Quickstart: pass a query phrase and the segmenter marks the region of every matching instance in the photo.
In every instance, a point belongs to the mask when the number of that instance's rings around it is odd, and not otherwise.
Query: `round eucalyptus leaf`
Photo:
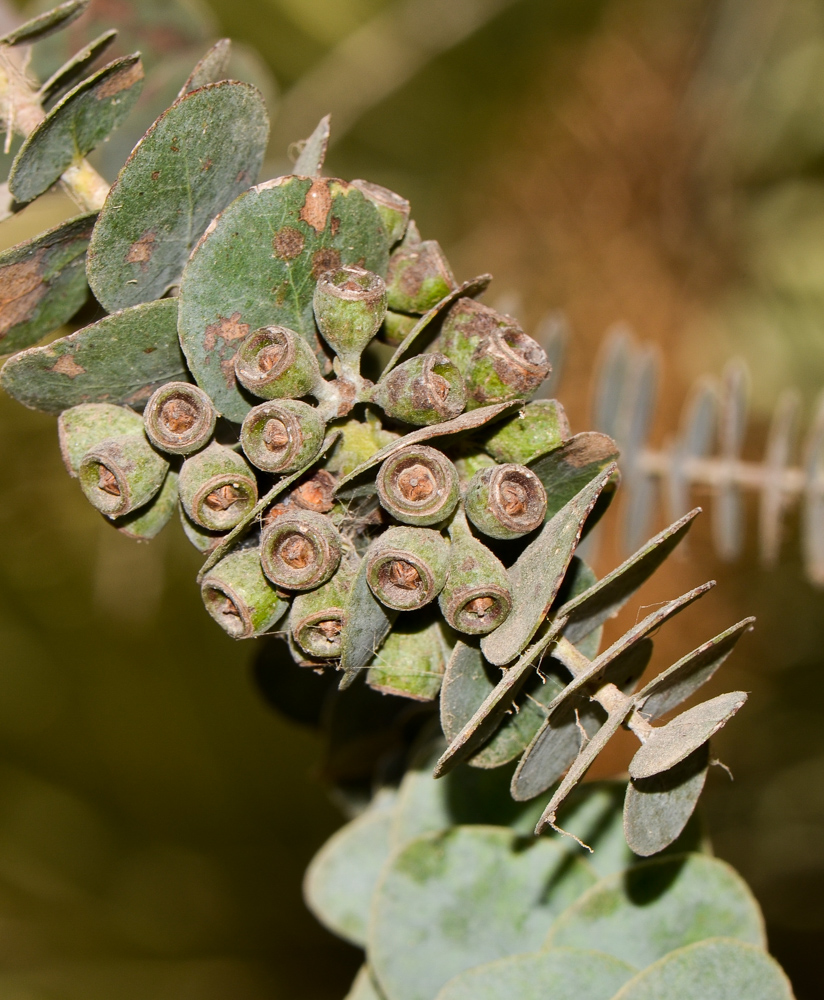
[[[392,855],[384,867],[374,895],[368,934],[368,953],[376,979],[389,1000],[430,1000],[453,975],[485,962],[538,947],[555,916],[595,882],[587,863],[571,857],[568,851],[548,839],[524,839],[504,827],[456,826],[444,832],[419,837]]]
[[[370,903],[380,870],[390,851],[391,808],[395,794],[385,791],[379,794],[367,810],[335,833],[323,846],[310,863],[304,879],[304,897],[309,908],[324,926],[355,945],[365,946]]]
[[[211,225],[186,264],[181,285],[179,326],[182,345],[198,384],[210,394],[218,410],[229,419],[240,423],[252,405],[235,380],[233,357],[247,333],[268,325],[284,326],[301,334],[326,361],[316,330],[313,311],[313,293],[319,275],[334,267],[359,263],[371,271],[383,275],[388,265],[387,236],[377,209],[355,188],[343,181],[291,175],[270,180],[240,195]]]
[[[591,950],[560,948],[539,953],[515,955],[484,964],[460,973],[448,982],[437,995],[436,1000],[542,1000],[608,1000],[637,972],[633,967],[611,956]]]
[[[0,44],[10,46],[29,44],[64,28],[77,18],[82,15],[89,5],[90,0],[67,0],[67,1],[25,22],[0,38]]]
[[[718,937],[675,950],[638,974],[616,993],[614,1000],[694,1000],[732,1000],[794,1000],[792,988],[787,976],[775,960],[760,948],[734,940]]]
[[[758,905],[744,881],[729,865],[717,859],[697,854],[682,854],[643,862],[601,880],[557,919],[547,938],[546,947],[591,947],[643,968],[677,948],[711,937],[724,936],[765,947],[764,923]]]
[[[111,189],[96,224],[88,254],[88,280],[98,300],[110,312],[160,297],[179,281],[188,256],[212,219],[257,179],[268,137],[269,119],[260,93],[249,84],[227,81],[203,87],[182,97],[160,116],[136,146]]]
[[[117,36],[117,30],[110,29],[91,42],[55,71],[41,86],[38,95],[44,106],[62,95],[75,86],[85,73],[102,54],[114,41]]]
[[[22,204],[28,203],[50,188],[69,167],[87,155],[119,125],[130,111],[141,91],[144,74],[139,54],[133,54],[112,62],[76,86],[52,109],[23,143],[14,161],[9,179],[9,188],[15,199]]]

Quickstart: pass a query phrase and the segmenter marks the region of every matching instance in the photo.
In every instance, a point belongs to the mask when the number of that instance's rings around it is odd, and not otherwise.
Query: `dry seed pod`
[[[234,358],[235,371],[239,382],[255,396],[266,399],[298,398],[313,392],[322,380],[317,359],[307,341],[288,328],[276,326],[270,326],[253,331],[242,343]]]
[[[70,476],[77,478],[80,463],[86,452],[108,438],[129,434],[141,434],[143,427],[143,421],[139,414],[128,408],[105,403],[86,403],[65,410],[58,416],[58,435],[61,454],[65,466]]]
[[[450,308],[435,346],[454,362],[464,377],[467,390],[467,409],[529,396],[549,375],[551,368],[544,350],[511,319],[469,298],[461,298]]]
[[[157,389],[150,398],[144,410],[143,418],[147,436],[158,449],[173,454],[187,455],[199,450],[207,444],[214,431],[217,414],[208,394],[195,385],[182,382],[169,382]]]
[[[547,510],[547,495],[542,483],[534,473],[524,466],[509,463],[490,469],[482,469],[473,476],[468,486],[465,498],[466,515],[479,530],[490,537],[501,539],[512,539],[527,534],[542,524]]]
[[[379,469],[376,485],[381,506],[396,518],[406,524],[425,526],[441,522],[453,513],[459,498],[459,481],[457,471],[451,461],[439,450],[423,445],[410,445],[386,459]]]
[[[432,353],[419,355],[397,366],[378,382],[372,393],[372,401],[381,407],[388,416],[415,425],[433,425],[456,417],[465,409],[466,395],[463,377],[454,364],[442,354]]]
[[[449,559],[449,544],[436,530],[414,527],[394,527],[388,529],[371,544],[364,557],[367,561],[367,581],[373,593],[384,605],[397,610],[415,610],[434,600],[443,588],[446,581]]]
[[[319,453],[324,438],[325,422],[314,407],[298,400],[281,400],[263,403],[251,409],[243,421],[240,438],[244,452],[252,464],[263,471],[285,473],[297,471]]]
[[[412,246],[401,245],[390,256],[386,282],[388,307],[395,311],[409,313],[425,313],[456,287],[455,278],[439,244],[435,241],[426,240]]]
[[[342,540],[338,531],[325,515],[310,511],[298,511],[280,516],[264,530],[260,545],[260,557],[263,570],[268,579],[275,584],[289,590],[307,590],[317,587],[329,579],[337,569],[341,558]]]
[[[511,584],[505,568],[492,552],[472,535],[461,511],[450,527],[451,546],[449,575],[439,598],[439,605],[447,623],[460,632],[477,635],[490,633],[504,621],[511,611],[512,603]]]
[[[264,633],[273,627],[283,616],[289,607],[288,602],[281,598],[262,573],[257,551],[251,548],[231,553],[218,562],[202,580],[201,593],[207,611],[229,635],[236,639],[250,638]]]
[[[379,338],[388,345],[396,346],[401,343],[419,321],[420,317],[387,310]]]
[[[160,491],[170,465],[151,445],[142,432],[108,438],[86,452],[79,466],[80,487],[92,505],[109,518],[121,517],[149,502]]]
[[[315,590],[297,595],[293,600],[289,621],[291,634],[299,647],[307,656],[317,659],[326,659],[338,657],[341,651],[341,634],[348,591],[354,578],[358,563],[357,557],[350,557],[342,561],[338,570],[330,580]]]
[[[181,502],[186,513],[196,524],[211,531],[227,531],[236,526],[257,501],[257,483],[253,471],[243,457],[230,448],[213,442],[207,448],[184,461],[180,474],[179,485]]]
[[[389,189],[362,179],[356,179],[351,182],[351,186],[359,190],[377,208],[388,234],[390,246],[402,238],[407,228],[411,212],[410,202]]]
[[[374,337],[383,322],[386,311],[386,287],[381,277],[360,267],[354,266],[345,266],[323,273],[318,280],[314,294],[314,310],[318,327],[322,335],[344,364],[357,370],[362,352]]]

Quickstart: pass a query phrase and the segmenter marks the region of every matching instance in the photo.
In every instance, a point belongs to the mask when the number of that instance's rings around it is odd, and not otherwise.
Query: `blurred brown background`
[[[409,197],[424,236],[441,240],[460,279],[488,270],[497,276],[487,300],[506,295],[529,331],[549,309],[565,309],[573,332],[559,393],[577,431],[591,427],[589,392],[594,356],[606,327],[620,319],[661,348],[663,387],[652,438],[659,443],[673,433],[691,381],[738,354],[751,366],[753,418],[746,454],[758,457],[770,408],[782,387],[799,387],[807,421],[824,374],[824,6],[816,0],[439,0],[213,0],[211,24],[193,3],[93,0],[94,24],[79,21],[73,44],[113,24],[123,28],[118,50],[144,49],[151,72],[141,111],[97,158],[109,180],[144,126],[169,102],[208,41],[225,34],[258,50],[242,52],[238,71],[266,88],[275,115],[268,176],[289,168],[285,149],[331,110],[334,141],[327,172],[381,182]],[[359,955],[321,930],[301,905],[299,879],[312,853],[342,820],[315,778],[319,746],[311,734],[269,712],[253,686],[250,644],[234,644],[206,618],[193,580],[199,560],[174,524],[152,545],[139,546],[111,531],[85,502],[59,461],[54,420],[0,399],[0,637],[0,997],[12,1000],[124,998],[192,1000],[343,997]],[[720,587],[661,633],[654,662],[659,668],[748,613],[760,619],[710,693],[739,686],[752,692],[749,704],[716,742],[736,781],[715,768],[705,796],[706,820],[717,851],[747,877],[765,909],[772,947],[793,978],[799,1000],[821,996],[824,981],[816,953],[824,938],[824,594],[806,583],[798,554],[798,519],[789,518],[780,568],[768,574],[757,566],[751,509],[745,556],[731,565],[714,557],[707,524],[696,527],[688,554],[660,573],[613,628],[633,623],[640,609],[714,576]],[[51,195],[3,226],[3,247],[70,215],[69,203]],[[609,532],[598,559],[603,572],[622,556]],[[619,744],[598,775],[625,767],[629,744]],[[56,41],[39,57],[44,64],[61,56]]]

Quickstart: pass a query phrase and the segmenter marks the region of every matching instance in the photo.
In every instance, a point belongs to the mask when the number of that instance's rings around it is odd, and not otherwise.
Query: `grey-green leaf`
[[[738,691],[720,695],[686,711],[662,727],[654,729],[636,753],[629,765],[630,775],[634,778],[647,778],[669,769],[684,759],[724,726],[729,719],[740,709],[747,699],[747,693]]]
[[[687,655],[649,682],[638,694],[636,702],[645,718],[657,719],[679,705],[710,679],[730,654],[741,636],[752,629],[754,618],[746,618]]]
[[[26,348],[70,319],[84,303],[88,295],[85,273],[85,256],[96,217],[94,213],[71,219],[36,237],[0,253],[0,352],[9,353]]]
[[[304,879],[304,897],[309,908],[328,929],[356,945],[365,945],[371,897],[382,865],[390,851],[389,837],[394,793],[382,791],[366,811],[336,832],[323,846],[310,863]]]
[[[335,179],[310,179],[290,175],[265,182],[240,195],[215,221],[200,240],[184,270],[180,295],[180,339],[198,384],[210,394],[218,410],[229,419],[240,423],[252,404],[239,389],[234,375],[233,356],[246,334],[266,325],[281,325],[300,333],[325,360],[314,323],[313,294],[318,275],[335,266],[360,263],[374,273],[385,274],[388,262],[388,238],[377,209],[355,187]]]
[[[171,298],[140,305],[114,314],[44,347],[32,348],[13,357],[5,365],[0,376],[0,383],[7,393],[27,407],[55,414],[81,403],[104,402],[129,405],[138,408],[144,404],[155,389],[169,381],[190,381],[177,337],[177,301]]]
[[[521,554],[509,572],[513,580],[513,605],[510,614],[501,625],[482,640],[481,648],[485,657],[493,664],[502,665],[508,663],[524,650],[544,620],[556,596],[579,539],[585,521],[614,470],[611,464],[590,481],[545,524],[538,535]]]
[[[618,446],[611,438],[598,432],[583,432],[574,436],[559,447],[532,462],[529,466],[542,482],[547,492],[548,504],[546,517],[551,518],[603,470],[616,461],[619,456]]]
[[[89,5],[90,0],[68,0],[68,1],[26,22],[0,38],[0,45],[12,46],[32,43],[66,27],[77,18],[82,15]]]
[[[9,178],[9,188],[15,199],[22,204],[28,203],[50,188],[68,168],[84,157],[112,133],[129,113],[141,91],[144,74],[139,54],[133,54],[112,62],[76,86],[51,110],[24,142],[15,158]]]
[[[256,180],[268,139],[268,118],[260,91],[245,83],[226,81],[203,87],[181,98],[159,117],[136,146],[111,189],[94,230],[88,256],[87,272],[93,292],[107,310],[113,311],[160,297],[179,280],[190,253],[212,219]]]
[[[204,86],[226,80],[231,56],[231,39],[223,38],[214,44],[197,63],[178,94],[178,100],[188,94]]]
[[[417,615],[413,613],[405,615],[388,636],[369,666],[366,680],[369,686],[384,693],[398,695],[422,701],[432,701],[440,690],[447,659],[451,651],[446,642],[441,622],[430,615]]]
[[[367,945],[373,971],[388,1000],[431,1000],[452,976],[492,959],[538,948],[555,916],[595,882],[588,866],[548,839],[526,841],[503,827],[457,826],[443,833],[419,837],[394,854],[384,867],[374,896]]]
[[[736,998],[751,1000],[794,1000],[791,984],[778,963],[761,949],[752,945],[722,937],[718,937],[675,950],[631,979],[615,996],[612,1000],[674,1000],[682,998],[706,1000],[729,1000]]]
[[[448,982],[437,995],[436,1000],[549,1000],[611,1000],[617,990],[635,975],[635,968],[610,956],[589,950],[560,948],[540,953],[517,955],[484,964],[461,973]]]
[[[378,651],[396,619],[398,612],[383,605],[374,597],[367,581],[367,561],[363,558],[349,593],[341,634],[341,669],[345,672],[341,682],[342,689],[351,684],[358,672],[366,666]]]
[[[740,876],[725,862],[701,854],[684,854],[646,861],[601,880],[558,918],[547,938],[546,947],[588,947],[614,956],[642,969],[675,949],[708,938],[720,936],[730,937],[763,948],[765,944],[764,924],[757,902]]]
[[[322,118],[310,137],[306,140],[294,165],[294,174],[307,177],[320,177],[321,175],[329,141],[330,133],[330,114]]]
[[[73,87],[83,75],[93,64],[109,47],[117,36],[117,30],[110,30],[105,32],[91,42],[53,73],[41,87],[38,96],[44,105],[50,103]]]
[[[691,817],[704,786],[709,760],[709,746],[706,742],[683,760],[668,770],[644,779],[634,779],[628,784],[625,797],[623,825],[627,843],[636,854],[647,857],[660,852],[676,840]]]
[[[445,670],[440,701],[440,718],[442,731],[448,741],[453,740],[493,689],[495,684],[488,674],[483,657],[478,647],[462,640],[457,640]]]

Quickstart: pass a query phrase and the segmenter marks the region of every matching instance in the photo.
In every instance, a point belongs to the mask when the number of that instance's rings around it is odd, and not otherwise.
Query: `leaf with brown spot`
[[[72,219],[34,238],[0,253],[0,353],[10,353],[29,346],[71,318],[84,303],[89,293],[85,277],[85,257],[96,215],[90,214]]]
[[[15,199],[25,205],[49,189],[79,157],[84,157],[115,130],[132,108],[142,88],[143,71],[139,53],[112,62],[76,86],[51,110],[24,142],[14,160],[9,178],[9,188]]]
[[[617,444],[607,435],[596,432],[583,432],[574,436],[559,447],[531,463],[529,467],[540,479],[547,493],[548,503],[546,518],[550,518],[559,510],[586,484],[611,463],[617,461],[620,453]]]
[[[310,226],[318,233],[322,232],[325,228],[332,202],[329,186],[319,179],[313,181],[309,189],[306,193],[304,202],[299,213],[299,218]]]
[[[171,287],[179,282],[186,260],[211,220],[249,186],[260,169],[268,136],[268,118],[261,94],[249,84],[227,81],[202,87],[183,96],[158,118],[132,152],[109,193],[96,226],[89,251],[88,276],[93,292],[106,309],[114,311],[162,296]],[[148,234],[152,234],[151,246],[144,245]],[[234,310],[223,310],[222,316],[230,316]]]

